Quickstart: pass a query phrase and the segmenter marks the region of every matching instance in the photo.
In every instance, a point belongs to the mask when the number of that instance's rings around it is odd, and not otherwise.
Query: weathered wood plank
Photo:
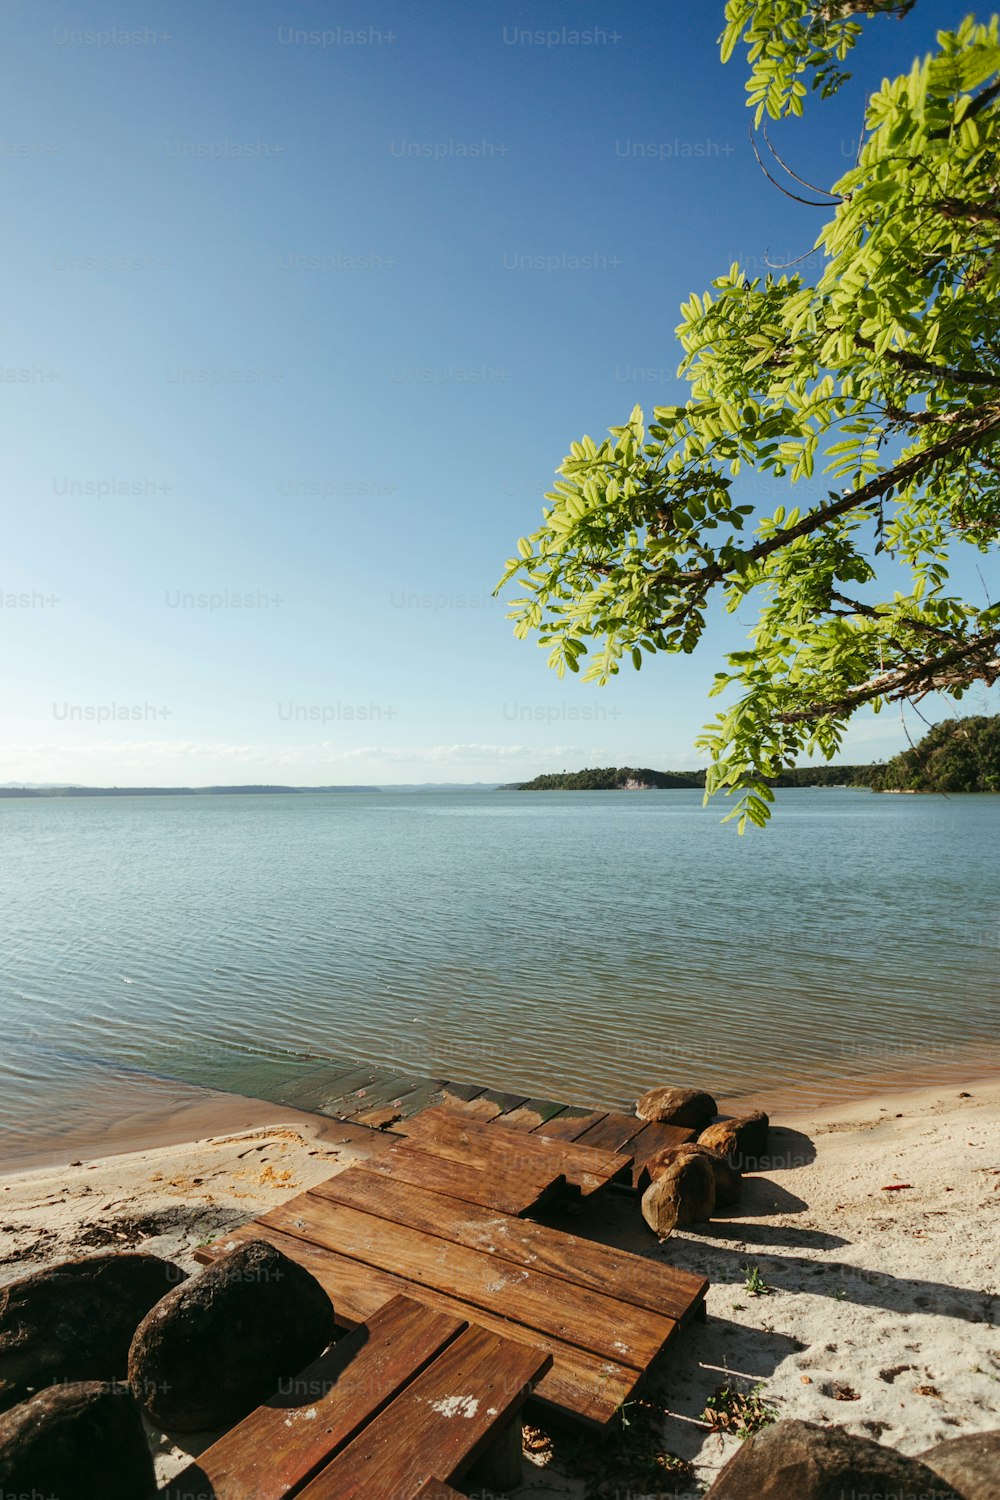
[[[310,1191],[269,1211],[256,1222],[348,1256],[422,1286],[454,1295],[473,1309],[483,1309],[610,1360],[617,1360],[637,1371],[644,1371],[660,1352],[677,1327],[675,1318],[638,1308],[619,1299],[495,1257],[330,1200]]]
[[[705,1278],[538,1223],[516,1219],[402,1182],[382,1180],[375,1174],[385,1157],[370,1166],[357,1166],[314,1186],[310,1192],[341,1204],[403,1224],[411,1228],[541,1272],[623,1302],[680,1321],[704,1296],[709,1284]],[[616,1352],[627,1360],[615,1343]]]
[[[613,1111],[605,1114],[602,1119],[590,1125],[574,1139],[574,1144],[616,1152],[626,1150],[631,1139],[644,1129],[645,1122],[636,1117]]]
[[[261,1224],[250,1223],[196,1252],[196,1259],[206,1264],[249,1239],[263,1238],[309,1270],[324,1287],[333,1302],[338,1325],[348,1328],[367,1319],[394,1296],[404,1295],[459,1318],[470,1318],[471,1309],[455,1296],[435,1291]],[[477,1324],[553,1354],[553,1365],[533,1394],[545,1420],[580,1422],[598,1430],[606,1430],[622,1404],[636,1395],[642,1377],[617,1360],[604,1360],[554,1338],[478,1308],[473,1316]]]
[[[550,1363],[550,1356],[513,1343],[484,1328],[472,1327],[465,1331],[396,1398],[390,1408],[368,1425],[301,1492],[300,1500],[374,1500],[411,1494],[436,1473],[447,1473],[449,1480],[459,1478],[486,1451],[494,1435],[519,1410]]]
[[[480,1085],[451,1081],[446,1081],[442,1086],[449,1099],[461,1102],[467,1102],[485,1092],[485,1085]]]
[[[203,1452],[158,1492],[162,1500],[204,1500],[207,1494],[218,1500],[281,1500],[307,1482],[467,1328],[469,1323],[398,1296],[376,1311],[368,1323],[358,1325],[327,1352],[287,1383],[287,1391],[279,1392]]]
[[[663,1148],[682,1145],[697,1139],[698,1131],[692,1128],[650,1122],[645,1124],[643,1129],[629,1141],[627,1149],[633,1160],[632,1181],[634,1188],[641,1190],[648,1186],[649,1180],[646,1163],[650,1157]]]
[[[535,1163],[549,1163],[585,1194],[595,1191],[614,1178],[630,1177],[630,1162],[624,1155],[574,1145],[541,1134],[505,1130],[498,1123],[481,1130],[475,1121],[467,1121],[448,1108],[427,1110],[400,1125],[400,1130],[411,1140],[439,1155],[487,1170],[497,1165],[516,1171]]]
[[[449,1112],[472,1121],[489,1122],[503,1114],[501,1107],[494,1097],[489,1097],[483,1088],[473,1098],[453,1100],[446,1098],[442,1107],[447,1108]]]
[[[486,1099],[497,1104],[502,1114],[505,1115],[509,1112],[524,1105],[527,1101],[527,1096],[500,1090],[486,1089],[479,1099]]]
[[[535,1130],[534,1134],[543,1134],[548,1138],[571,1143],[589,1127],[604,1118],[605,1112],[588,1110],[568,1105],[560,1114]]]
[[[370,1165],[373,1174],[402,1183],[407,1183],[496,1211],[519,1216],[555,1198],[566,1186],[565,1177],[547,1167],[530,1168],[518,1173],[498,1169],[488,1172],[440,1157],[407,1144],[400,1144],[373,1159]]]
[[[565,1110],[566,1105],[553,1101],[529,1098],[523,1105],[506,1113],[498,1118],[505,1128],[532,1131],[549,1122]]]
[[[348,1096],[347,1104],[340,1112],[343,1118],[350,1119],[379,1107],[383,1107],[398,1100],[402,1111],[407,1112],[405,1102],[408,1096],[430,1083],[438,1090],[440,1086],[436,1080],[402,1075],[391,1075],[385,1078],[381,1078],[371,1085],[363,1085]],[[353,1102],[354,1108],[349,1107]]]

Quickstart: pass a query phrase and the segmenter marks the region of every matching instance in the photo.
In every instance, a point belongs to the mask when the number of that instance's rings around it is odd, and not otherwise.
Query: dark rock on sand
[[[646,1121],[698,1128],[708,1123],[717,1113],[716,1102],[710,1095],[702,1091],[682,1088],[660,1087],[645,1092],[636,1102],[635,1112],[638,1117]]]
[[[757,1170],[759,1159],[767,1157],[769,1121],[767,1114],[758,1110],[749,1115],[717,1122],[708,1126],[698,1137],[699,1143],[708,1146],[726,1156],[740,1170]]]
[[[842,1500],[849,1496],[918,1497],[923,1500],[960,1500],[959,1495],[922,1462],[837,1427],[827,1428],[796,1420],[782,1420],[749,1438],[724,1468],[708,1492],[708,1500],[802,1500]]]
[[[645,1221],[661,1239],[668,1237],[675,1229],[707,1221],[714,1211],[716,1198],[715,1176],[711,1165],[703,1154],[690,1154],[671,1163],[643,1194],[641,1208]]]
[[[1000,1495],[1000,1428],[984,1432],[968,1434],[944,1441],[918,1455],[919,1460],[954,1488],[966,1500],[997,1500]]]
[[[129,1357],[128,1372],[131,1389],[152,1420],[166,1429],[194,1431],[227,1425],[240,1420],[275,1391],[281,1378],[292,1375],[319,1355],[335,1334],[333,1308],[325,1291],[311,1274],[264,1240],[248,1241],[169,1294],[153,1308],[136,1331]]]
[[[645,1167],[651,1182],[666,1174],[676,1162],[694,1156],[701,1156],[710,1164],[715,1180],[715,1207],[731,1207],[740,1200],[742,1183],[741,1174],[724,1155],[700,1142],[692,1142],[678,1146],[665,1147],[647,1159]]]
[[[125,1379],[130,1342],[138,1325],[156,1302],[186,1278],[184,1270],[170,1262],[148,1254],[102,1254],[91,1258],[68,1261],[36,1272],[0,1290],[0,1411],[55,1382]]]
[[[93,1381],[51,1386],[0,1416],[0,1494],[7,1496],[43,1497],[47,1500],[146,1500],[156,1487],[154,1468],[137,1403],[124,1385],[112,1386]]]

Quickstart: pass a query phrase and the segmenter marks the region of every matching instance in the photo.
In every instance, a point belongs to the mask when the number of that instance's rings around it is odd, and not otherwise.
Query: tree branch
[[[893,702],[918,690],[921,694],[981,680],[991,687],[1000,677],[1000,657],[992,654],[1000,643],[1000,631],[995,631],[958,645],[938,656],[926,658],[915,665],[883,672],[835,701],[811,704],[808,708],[777,715],[778,721],[787,724],[812,721],[827,716],[843,716],[864,703],[881,696]],[[968,662],[963,670],[954,670],[964,661]]]
[[[885,350],[885,356],[902,367],[920,373],[941,377],[960,383],[995,387],[1000,385],[1000,373],[994,374],[977,370],[936,364],[906,350]],[[855,335],[855,345],[870,351],[874,351],[874,342],[859,335]]]

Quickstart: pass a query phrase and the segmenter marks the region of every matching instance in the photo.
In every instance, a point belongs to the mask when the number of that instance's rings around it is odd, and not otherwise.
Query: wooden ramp
[[[443,1106],[487,1125],[629,1156],[632,1161],[631,1187],[640,1189],[646,1185],[645,1162],[661,1148],[693,1140],[698,1132],[687,1128],[648,1123],[622,1111],[586,1108],[465,1083],[415,1077],[356,1064],[339,1068],[335,1064],[299,1078],[291,1092],[285,1091],[279,1101],[341,1120],[352,1130],[358,1126],[390,1135],[409,1134],[411,1122]],[[619,1176],[615,1185],[627,1185]]]
[[[407,1142],[329,1179],[199,1252],[209,1260],[248,1239],[264,1238],[306,1267],[329,1292],[339,1324],[349,1328],[366,1321],[395,1296],[404,1295],[448,1316],[470,1320],[488,1332],[551,1355],[551,1364],[534,1394],[550,1416],[605,1428],[680,1327],[701,1308],[708,1283],[703,1278],[524,1219],[523,1198],[541,1184],[575,1180],[578,1192],[601,1192],[632,1169],[629,1156],[583,1139],[594,1123],[583,1124],[577,1140],[500,1126],[469,1113],[452,1115],[435,1108],[409,1122]],[[513,1210],[498,1208],[494,1188],[501,1175]],[[446,1173],[454,1170],[462,1185],[452,1192]],[[434,1164],[420,1181],[420,1158]],[[396,1155],[406,1159],[402,1172],[391,1167]],[[530,1185],[519,1194],[522,1176]]]

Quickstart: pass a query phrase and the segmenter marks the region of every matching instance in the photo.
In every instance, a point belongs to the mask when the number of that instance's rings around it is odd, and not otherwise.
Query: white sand
[[[743,1202],[731,1216],[713,1221],[706,1233],[680,1232],[661,1248],[639,1219],[637,1200],[619,1194],[565,1225],[709,1276],[708,1321],[695,1323],[675,1340],[652,1387],[668,1408],[663,1448],[694,1463],[700,1482],[708,1482],[739,1442],[710,1432],[700,1416],[713,1389],[726,1381],[745,1392],[760,1384],[762,1398],[780,1415],[838,1424],[912,1454],[949,1436],[1000,1426],[1000,1082],[985,1082],[875,1097],[800,1117],[775,1115],[772,1141],[775,1169],[746,1179]],[[71,1255],[97,1252],[109,1243],[168,1255],[192,1270],[195,1246],[348,1165],[364,1152],[365,1133],[300,1114],[292,1123],[103,1158],[71,1167],[47,1167],[0,1178],[0,1282]],[[573,1470],[572,1446],[559,1441],[543,1466],[529,1465],[518,1497],[583,1496],[587,1485]],[[746,1294],[744,1267],[755,1267],[772,1292],[759,1298]],[[178,1467],[182,1454],[162,1452],[157,1463],[163,1477]]]

